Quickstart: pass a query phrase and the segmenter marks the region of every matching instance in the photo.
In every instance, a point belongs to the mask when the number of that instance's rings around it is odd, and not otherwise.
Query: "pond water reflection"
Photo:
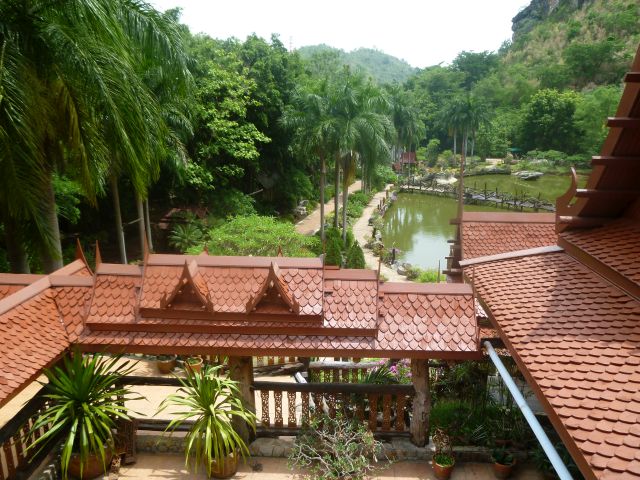
[[[385,215],[385,226],[382,232],[383,240],[386,247],[390,248],[394,245],[403,252],[402,259],[416,266],[423,268],[437,269],[439,260],[442,269],[446,267],[445,257],[449,255],[449,245],[446,241],[455,237],[455,227],[448,222],[456,216],[456,203],[455,199],[416,193],[401,193]],[[466,205],[464,211],[505,211],[488,206]]]

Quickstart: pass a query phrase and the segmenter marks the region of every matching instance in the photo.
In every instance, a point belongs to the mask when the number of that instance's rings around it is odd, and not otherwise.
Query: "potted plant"
[[[175,369],[177,361],[177,355],[158,355],[156,358],[156,364],[158,369],[160,373],[165,374],[171,373]]]
[[[515,464],[515,456],[504,447],[493,448],[492,452],[493,468],[495,477],[501,479],[509,478],[512,473],[513,468]]]
[[[185,362],[185,368],[188,373],[200,373],[202,369],[203,361],[202,357],[198,356],[189,356]]]
[[[105,473],[111,462],[115,447],[114,434],[117,419],[129,419],[124,400],[137,400],[143,397],[134,396],[128,387],[121,386],[121,378],[131,373],[134,367],[132,361],[121,362],[121,356],[107,357],[100,355],[84,356],[76,350],[70,357],[64,357],[63,366],[43,371],[48,380],[46,397],[49,401],[48,406],[41,412],[28,432],[28,449],[38,448],[38,452],[47,446],[62,433],[61,470],[63,480],[70,476],[82,479],[94,478],[101,474]],[[46,431],[40,436],[41,429]]]
[[[368,430],[364,424],[355,419],[350,419],[338,412],[333,419],[325,414],[313,416],[308,424],[296,438],[289,457],[289,468],[298,468],[308,473],[308,478],[319,479],[337,479],[360,480],[366,478],[378,468],[375,463],[383,451],[382,444],[374,438],[372,432]]]
[[[202,372],[194,372],[184,378],[178,377],[181,386],[176,393],[168,396],[160,405],[159,412],[170,406],[180,407],[180,411],[167,427],[167,431],[173,431],[186,421],[192,420],[186,437],[185,456],[185,464],[189,466],[189,459],[195,456],[195,471],[201,462],[205,463],[208,475],[217,478],[229,478],[235,474],[239,455],[245,457],[249,453],[246,443],[233,427],[234,418],[247,422],[255,432],[256,415],[243,405],[237,381],[217,376],[222,366],[209,366]]]
[[[442,428],[436,428],[432,438],[435,446],[435,452],[432,459],[432,466],[435,474],[438,479],[445,480],[449,479],[452,473],[455,463],[455,459],[452,452],[451,441],[449,436]]]

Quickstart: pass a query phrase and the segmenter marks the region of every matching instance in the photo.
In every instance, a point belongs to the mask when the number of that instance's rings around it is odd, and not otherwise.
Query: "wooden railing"
[[[27,435],[37,417],[46,407],[47,401],[44,396],[45,388],[42,388],[35,396],[24,405],[21,410],[0,429],[0,471],[0,480],[19,479],[28,477],[33,469],[38,465],[39,461],[47,455],[47,450],[37,453],[36,449],[27,450]],[[46,430],[43,428],[34,433],[34,440],[44,434]]]
[[[308,369],[310,382],[327,383],[357,383],[367,374],[369,370],[379,367],[379,363],[371,362],[311,362]]]
[[[343,383],[297,383],[256,381],[253,385],[256,396],[256,408],[259,421],[259,431],[292,435],[314,415],[325,413],[332,417],[342,411],[345,415],[357,418],[366,423],[373,433],[390,435],[409,434],[409,416],[407,412],[414,394],[413,385],[378,385]]]
[[[264,366],[279,365],[283,365],[288,363],[292,363],[296,361],[296,357],[286,357],[260,356],[255,357],[255,366],[260,367]]]

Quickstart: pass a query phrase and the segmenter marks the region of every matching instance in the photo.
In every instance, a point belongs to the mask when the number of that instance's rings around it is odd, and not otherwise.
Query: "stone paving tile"
[[[179,455],[169,455],[139,454],[137,464],[129,466],[123,466],[120,471],[119,479],[128,479],[163,480],[188,478],[205,479],[206,475],[203,469],[199,469],[198,473],[190,472],[184,467],[184,458]],[[277,480],[286,479],[297,480],[301,478],[300,473],[289,469],[286,458],[278,458],[252,457],[247,464],[240,464],[238,473],[231,478],[249,480]],[[414,462],[406,461],[396,463],[378,473],[373,478],[377,480],[435,480],[435,476],[428,462]],[[451,478],[453,480],[488,480],[494,478],[491,465],[485,464],[465,463],[457,465]],[[521,468],[511,477],[516,480],[538,480],[544,477],[530,468]]]

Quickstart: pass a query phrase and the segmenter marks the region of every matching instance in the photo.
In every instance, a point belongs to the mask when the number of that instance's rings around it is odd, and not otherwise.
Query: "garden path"
[[[313,235],[320,229],[320,207],[318,206],[314,211],[296,224],[295,228],[297,232],[306,235]],[[325,205],[325,215],[331,214],[334,210],[333,196]],[[361,181],[359,179],[349,187],[349,194],[359,191],[361,188]]]
[[[374,270],[378,269],[379,260],[370,249],[363,247],[367,242],[367,237],[371,237],[372,227],[368,225],[369,219],[378,205],[381,199],[386,196],[386,191],[391,189],[393,185],[389,183],[383,191],[376,193],[370,202],[365,208],[361,217],[357,220],[353,226],[353,233],[355,238],[363,249],[365,259],[366,267]],[[396,282],[410,282],[404,276],[400,275],[394,270],[383,263],[380,270],[381,274],[389,281]]]

